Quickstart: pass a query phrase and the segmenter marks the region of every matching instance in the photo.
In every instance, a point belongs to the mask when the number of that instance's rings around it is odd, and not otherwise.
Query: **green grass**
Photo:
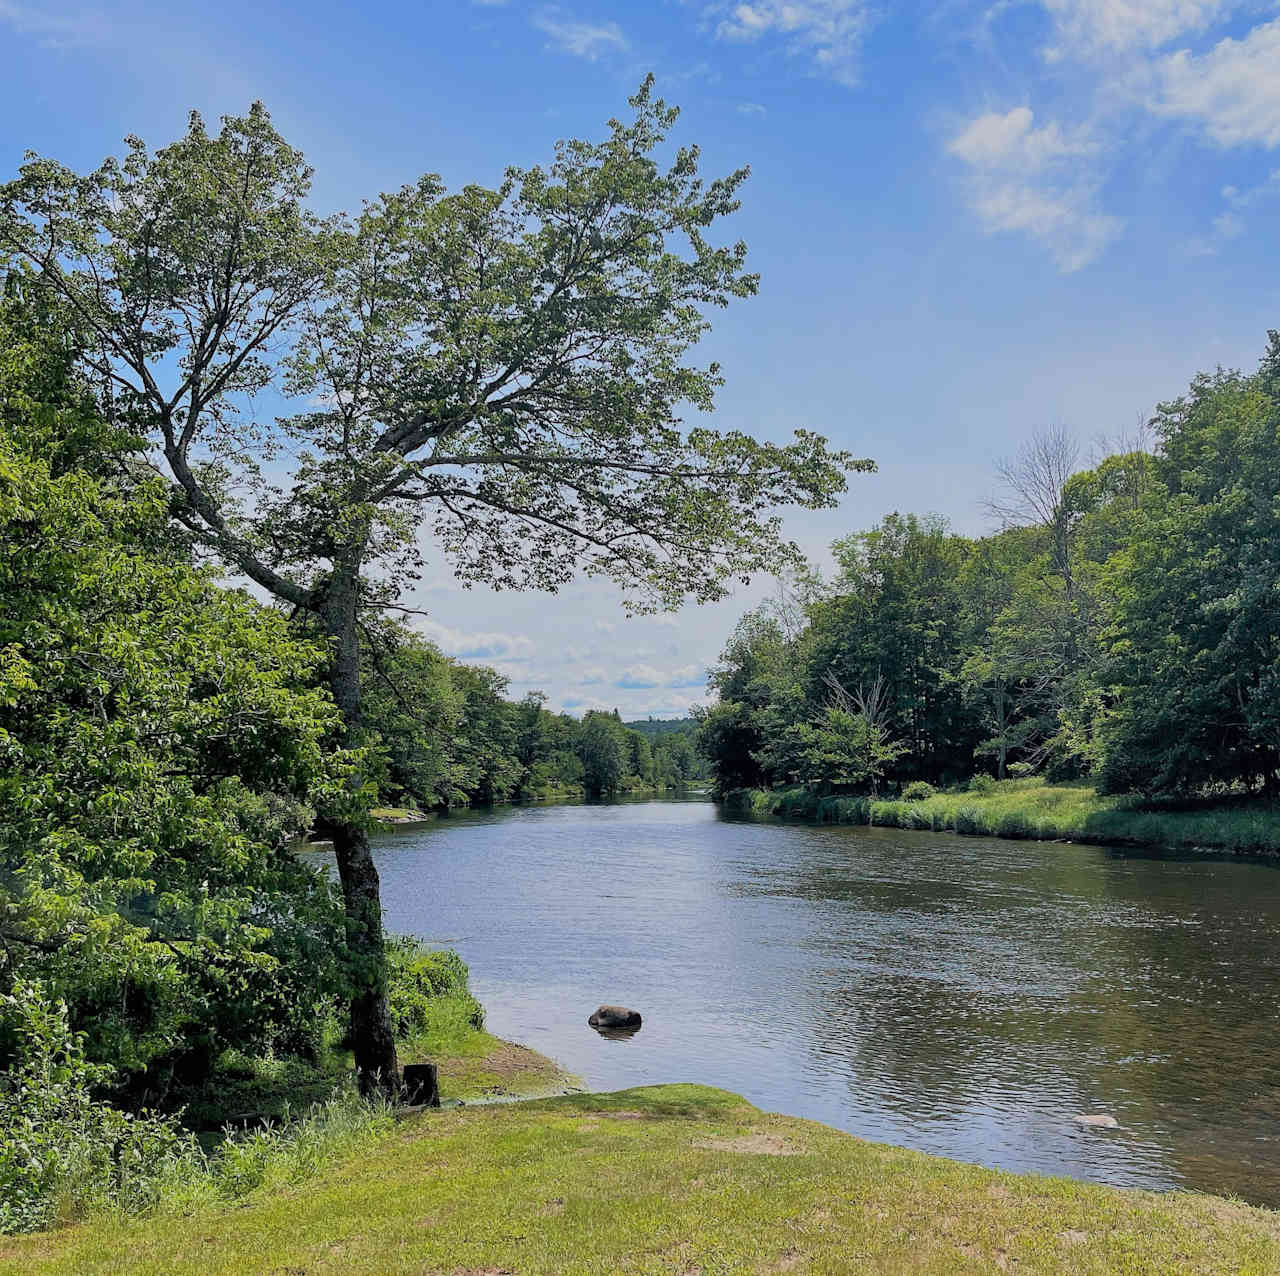
[[[767,791],[748,791],[730,796],[730,809],[759,818],[774,816],[811,819],[826,823],[851,823],[1007,838],[1089,841],[1104,844],[1146,846],[1173,850],[1265,854],[1280,854],[1280,809],[1266,804],[1209,806],[1188,810],[1146,809],[1133,798],[1100,796],[1090,783],[1052,784],[1033,778],[993,783],[982,791],[948,790],[918,801],[819,795],[801,787]]]
[[[0,1243],[0,1272],[214,1276],[218,1273],[523,1273],[948,1273],[1269,1273],[1280,1269],[1280,1215],[1208,1196],[1119,1190],[1068,1180],[997,1172],[859,1140],[811,1122],[764,1114],[730,1094],[697,1086],[670,1086],[425,1114],[355,1148],[300,1186],[280,1181],[265,1184],[236,1206],[165,1215],[132,1225],[110,1219]]]

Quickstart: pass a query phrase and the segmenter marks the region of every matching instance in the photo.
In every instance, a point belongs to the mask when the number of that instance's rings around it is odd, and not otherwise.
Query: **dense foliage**
[[[290,853],[290,843],[322,808],[345,802],[350,756],[333,745],[337,712],[316,681],[322,653],[291,631],[284,618],[194,568],[170,534],[164,486],[127,464],[128,445],[94,417],[63,345],[27,326],[32,309],[11,296],[0,316],[0,539],[6,545],[0,575],[0,986],[35,980],[67,1002],[92,1062],[104,1067],[118,1086],[161,1098],[174,1077],[201,1073],[230,1044],[298,1046],[309,1034],[313,1004],[342,987],[343,916],[331,885]],[[12,1032],[0,1012],[0,1060],[13,1049]]]
[[[498,189],[469,185],[453,194],[432,174],[366,201],[358,216],[321,219],[307,206],[312,172],[258,104],[211,135],[194,112],[184,136],[154,152],[133,136],[126,155],[85,174],[33,155],[0,191],[0,251],[26,264],[86,334],[77,359],[146,438],[172,485],[170,510],[194,545],[255,583],[325,641],[327,682],[353,756],[350,814],[337,805],[328,818],[353,950],[352,1032],[362,1085],[395,1088],[399,1074],[387,998],[379,877],[356,806],[366,780],[361,625],[395,605],[432,543],[468,584],[558,589],[581,571],[613,579],[640,609],[724,596],[733,578],[797,558],[776,512],[780,506],[829,507],[844,487],[846,472],[871,468],[802,429],[786,444],[758,441],[741,431],[686,426],[685,412],[712,408],[721,372],[691,359],[712,310],[757,291],[743,244],[715,242],[747,172],[705,180],[696,146],[666,147],[679,113],[654,96],[650,77],[600,141],[563,141],[546,167],[510,168]],[[251,410],[256,394],[282,392],[295,410],[266,427]],[[489,797],[510,782],[494,754],[468,759]],[[586,784],[606,792],[618,782],[605,765]]]
[[[693,720],[648,724],[623,724],[616,712],[590,711],[581,719],[548,711],[543,694],[534,692],[515,702],[506,698],[507,680],[491,669],[458,663],[404,625],[387,623],[365,630],[365,724],[376,734],[380,793],[384,802],[427,809],[584,795],[599,797],[628,791],[677,790],[706,775],[705,763],[693,752]]]
[[[1277,790],[1280,773],[1280,337],[1274,332],[1258,373],[1220,372],[1196,378],[1186,396],[1162,406],[1153,420],[1154,448],[1124,447],[1081,471],[1071,441],[1059,430],[1037,435],[1001,473],[1007,489],[999,531],[976,540],[956,535],[939,519],[897,514],[834,545],[838,572],[827,587],[806,576],[790,594],[743,617],[711,678],[719,701],[702,714],[698,738],[722,791],[797,783],[875,793],[877,784],[954,783],[978,773],[1096,779],[1105,791],[1163,795]]]

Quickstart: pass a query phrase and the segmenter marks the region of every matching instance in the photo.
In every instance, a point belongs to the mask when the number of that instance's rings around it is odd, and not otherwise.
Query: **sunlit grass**
[[[1280,853],[1280,809],[1265,804],[1209,806],[1190,810],[1145,809],[1133,798],[1099,795],[1090,783],[1050,784],[1036,777],[993,783],[979,791],[951,789],[916,801],[840,796],[820,796],[802,787],[739,795],[731,805],[759,818],[774,815],[833,823],[851,823],[997,837],[1048,840],[1060,839],[1158,847],[1181,851],[1211,850],[1245,854]]]
[[[1208,1196],[1124,1191],[1062,1179],[1004,1173],[859,1140],[811,1122],[764,1114],[732,1095],[695,1086],[670,1086],[425,1115],[355,1145],[300,1187],[283,1177],[266,1180],[234,1208],[198,1206],[185,1217],[167,1213],[136,1225],[105,1218],[63,1232],[9,1240],[0,1251],[0,1272],[149,1274],[511,1272],[524,1273],[926,1273],[1269,1273],[1280,1269],[1280,1216]]]

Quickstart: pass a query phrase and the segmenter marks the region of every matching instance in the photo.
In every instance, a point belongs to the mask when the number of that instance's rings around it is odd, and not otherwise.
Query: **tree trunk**
[[[349,820],[337,819],[329,822],[344,900],[354,990],[351,1007],[351,1036],[358,1081],[362,1093],[399,1093],[400,1079],[395,1041],[387,1000],[387,980],[379,878],[364,827]],[[326,587],[321,614],[332,644],[331,693],[343,716],[348,743],[358,745],[362,720],[359,641],[357,625],[359,558],[338,566]]]

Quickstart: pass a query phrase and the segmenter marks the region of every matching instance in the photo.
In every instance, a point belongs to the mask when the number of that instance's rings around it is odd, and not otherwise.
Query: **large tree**
[[[555,590],[580,570],[617,580],[640,608],[722,597],[728,582],[793,556],[773,508],[831,505],[849,468],[868,468],[803,430],[784,446],[683,423],[684,410],[710,410],[721,372],[685,358],[708,327],[707,310],[756,292],[742,244],[714,245],[710,228],[735,209],[745,170],[704,183],[695,146],[656,159],[677,116],[644,83],[628,122],[613,120],[602,142],[562,142],[548,168],[510,169],[497,189],[469,186],[451,195],[433,175],[368,202],[357,217],[321,220],[307,209],[310,171],[258,105],[211,136],[195,114],[184,137],[155,153],[131,137],[126,155],[82,176],[51,160],[32,157],[2,193],[0,246],[32,263],[94,337],[87,363],[115,410],[147,431],[174,485],[173,513],[195,541],[320,630],[331,644],[329,683],[353,744],[362,738],[359,620],[363,609],[393,608],[420,563],[422,525],[465,583]],[[386,1001],[379,883],[364,824],[342,813],[330,825],[361,982],[351,1010],[356,1063],[364,1085],[396,1085],[397,1061]],[[274,388],[306,409],[266,424],[258,419],[254,396]]]
[[[1159,407],[1153,423],[1162,450],[1153,463],[1161,486],[1135,526],[1131,541],[1112,561],[1116,614],[1109,637],[1111,668],[1123,695],[1109,727],[1102,783],[1113,790],[1186,793],[1216,784],[1260,784],[1270,796],[1280,792],[1280,425],[1280,335],[1273,331],[1258,374],[1221,371],[1197,376],[1184,397]]]

